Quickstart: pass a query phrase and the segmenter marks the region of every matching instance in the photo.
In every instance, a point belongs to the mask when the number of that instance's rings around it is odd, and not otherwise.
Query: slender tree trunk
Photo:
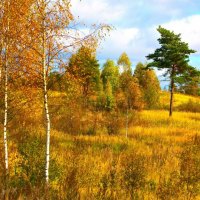
[[[171,118],[173,111],[173,104],[174,98],[173,100],[174,94],[174,75],[175,69],[173,65],[172,69],[171,78],[170,93],[170,106],[169,115]]]
[[[47,78],[46,61],[46,39],[45,24],[45,20],[43,20],[43,45],[43,55],[42,59],[43,71],[43,89],[44,101],[44,105],[46,121],[46,159],[45,174],[46,184],[48,188],[49,180],[49,169],[50,151],[50,120],[48,104],[48,100],[47,83]]]
[[[4,139],[4,153],[5,171],[5,194],[4,199],[7,200],[9,199],[8,189],[9,171],[8,151],[7,134],[8,115],[8,76],[9,58],[9,34],[8,36],[9,31],[9,27],[10,23],[9,18],[9,8],[10,4],[9,0],[7,2],[8,15],[7,18],[7,23],[5,41],[5,55],[4,72],[4,127],[3,131]],[[3,43],[2,41],[2,46],[4,46]]]
[[[9,171],[8,154],[8,150],[7,135],[7,131],[8,113],[8,51],[9,49],[7,44],[6,51],[5,61],[4,74],[4,153],[5,171],[5,200],[7,200],[9,199],[8,194],[8,187]]]
[[[3,62],[2,64],[3,61],[2,56],[2,52],[1,50],[0,59],[0,83],[1,85],[2,78],[2,74]]]
[[[8,155],[7,138],[7,123],[8,119],[7,121],[8,115],[8,47],[7,45],[6,52],[5,60],[4,75],[4,144],[5,158],[5,162],[6,176],[8,173]]]
[[[2,77],[3,63],[3,42],[4,44],[3,37],[3,32],[2,34],[3,28],[3,23],[1,23],[2,28],[1,26],[1,32],[0,36],[1,40],[0,49],[0,82],[1,84]],[[0,13],[0,20],[2,20],[3,16],[3,7],[4,3],[3,0],[2,1],[0,4],[1,8]]]
[[[2,81],[2,75],[3,77],[2,73],[3,69],[3,64],[4,60],[3,59],[4,55],[3,51],[4,45],[4,38],[5,40],[3,33],[4,30],[3,23],[1,28],[2,30],[0,37],[1,38],[0,51],[0,84]],[[0,17],[1,18],[3,18],[3,10]],[[1,3],[3,4],[3,2]],[[1,6],[3,7],[3,5]]]
[[[0,53],[0,84],[2,80],[2,76],[3,62],[3,39],[2,34],[0,37],[2,37],[1,40]]]
[[[126,119],[126,138],[128,138],[128,122],[129,118],[128,120],[129,111],[128,113],[129,109],[127,105]]]

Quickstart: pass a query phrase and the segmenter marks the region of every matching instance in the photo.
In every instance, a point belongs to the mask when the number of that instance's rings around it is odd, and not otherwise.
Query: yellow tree
[[[56,1],[40,0],[36,0],[34,8],[34,16],[31,22],[31,27],[33,25],[34,32],[30,29],[32,33],[32,41],[35,41],[34,44],[31,44],[31,49],[35,51],[38,56],[39,61],[38,62],[39,74],[42,81],[43,98],[44,102],[44,107],[46,123],[46,155],[45,176],[47,187],[49,182],[49,172],[50,150],[50,133],[51,129],[50,122],[50,118],[48,102],[47,79],[51,64],[55,64],[55,63],[58,56],[59,52],[62,48],[62,44],[59,40],[59,36],[63,34],[64,30],[72,19],[72,16],[69,10],[70,5],[68,1]]]
[[[4,92],[4,121],[3,126],[4,126],[3,130],[4,140],[4,151],[5,157],[4,161],[5,163],[6,177],[8,174],[8,151],[7,136],[7,132],[8,112],[8,77],[9,59],[10,53],[9,51],[11,39],[10,36],[10,1],[8,0],[7,1],[3,1],[1,5],[2,10],[1,17],[1,23],[2,27],[1,36],[1,61],[2,67],[4,74],[4,86],[3,84]]]
[[[4,109],[3,126],[4,156],[5,170],[6,184],[6,188],[5,199],[8,199],[8,192],[7,188],[9,173],[9,167],[8,146],[7,136],[8,124],[8,113],[9,88],[10,72],[14,63],[14,55],[13,51],[16,44],[16,36],[17,30],[16,21],[17,17],[15,12],[12,12],[16,9],[16,4],[9,0],[3,0],[5,1],[1,1],[0,8],[1,13],[0,20],[1,29],[0,34],[1,38],[0,45],[0,78],[2,85],[4,97]]]
[[[126,53],[125,51],[124,54],[123,52],[119,58],[117,64],[118,62],[118,65],[123,67],[123,71],[126,72],[127,72],[131,73],[132,69],[131,71],[131,66],[132,64],[127,54]]]
[[[1,26],[0,33],[0,84],[2,79],[3,61],[3,50],[4,40],[3,25],[4,12],[4,8],[5,4],[3,0],[0,2],[0,28]]]
[[[70,11],[71,3],[70,5],[70,0],[34,0],[33,12],[29,27],[31,38],[32,43],[30,43],[28,47],[37,56],[38,60],[34,66],[36,67],[35,71],[37,71],[42,84],[43,98],[44,102],[44,106],[46,125],[46,157],[45,174],[46,184],[48,187],[49,181],[49,172],[50,150],[50,140],[51,124],[49,112],[48,99],[48,91],[47,87],[48,79],[49,74],[52,68],[57,68],[62,62],[62,58],[64,53],[71,51],[71,48],[76,47],[84,43],[92,38],[95,34],[99,35],[99,31],[103,28],[109,29],[109,27],[102,25],[95,27],[93,31],[86,35],[79,35],[75,30],[71,28],[70,24],[73,24],[73,17]]]
[[[7,139],[8,123],[8,115],[10,115],[11,105],[11,81],[13,82],[16,76],[16,72],[22,69],[16,68],[17,64],[22,48],[19,38],[23,36],[23,32],[26,28],[22,28],[24,25],[24,15],[28,9],[29,1],[22,0],[14,1],[8,0],[4,0],[0,2],[0,24],[1,28],[0,33],[0,79],[4,97],[3,96],[4,105],[3,127],[4,161],[5,165],[6,187],[8,182],[9,172],[9,164],[8,143]],[[5,198],[8,198],[7,192]],[[6,190],[7,191],[7,187]]]
[[[143,105],[142,96],[141,90],[137,78],[133,77],[130,71],[126,71],[122,73],[120,77],[120,86],[123,92],[125,98],[123,99],[125,100],[124,104],[126,108],[126,137],[128,137],[128,124],[129,118],[128,120],[129,114],[129,110],[139,110],[143,109]]]

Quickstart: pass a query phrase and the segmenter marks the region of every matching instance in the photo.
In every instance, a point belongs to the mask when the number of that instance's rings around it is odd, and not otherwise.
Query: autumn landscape
[[[131,1],[95,0],[0,0],[0,199],[9,200],[143,200],[196,200],[200,199],[200,46],[199,39],[200,31],[197,22],[200,18],[198,9],[199,3],[194,0],[173,1],[169,0],[139,0],[135,2]],[[136,12],[132,13],[133,7]]]

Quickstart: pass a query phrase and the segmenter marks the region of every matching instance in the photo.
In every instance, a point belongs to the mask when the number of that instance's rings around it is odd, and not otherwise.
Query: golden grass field
[[[190,176],[198,176],[196,170],[200,170],[200,163],[197,162],[197,166],[193,166],[195,159],[192,158],[193,154],[192,150],[187,152],[187,145],[192,146],[194,142],[194,137],[198,138],[200,123],[200,113],[174,112],[172,119],[168,117],[168,111],[162,110],[152,110],[148,111],[143,111],[139,113],[135,113],[131,124],[129,124],[128,139],[125,138],[125,129],[122,129],[119,135],[115,136],[109,136],[103,133],[103,132],[95,136],[72,136],[61,133],[57,134],[55,131],[55,139],[64,152],[77,147],[84,149],[80,156],[81,158],[80,162],[86,163],[81,167],[81,171],[88,173],[85,177],[86,179],[90,177],[95,183],[95,178],[101,183],[103,177],[107,177],[109,183],[109,173],[114,165],[118,174],[116,179],[120,182],[122,174],[124,173],[122,169],[123,167],[122,161],[129,160],[128,156],[136,155],[145,160],[145,181],[148,183],[145,189],[147,191],[138,191],[138,199],[188,199],[193,198],[199,199],[196,191],[200,187],[195,185],[198,181],[188,178]],[[102,199],[116,198],[117,199],[128,199],[132,198],[125,192],[119,192],[120,187],[117,183],[114,190],[108,182]],[[174,103],[175,110],[179,106],[191,100],[196,102],[200,98],[179,94],[175,94]],[[167,107],[169,100],[169,94],[164,92],[161,97],[161,103]],[[137,172],[132,171],[127,166],[127,169],[133,177],[129,177],[129,181],[137,175]],[[185,150],[191,158],[189,162],[183,158]],[[191,179],[189,183],[185,184],[183,176],[186,176],[186,179]],[[88,192],[87,195],[82,197],[83,199],[87,199]],[[112,198],[111,191],[115,190]],[[83,180],[81,175],[79,181]],[[140,162],[135,164],[140,166]],[[199,150],[196,154],[200,155]],[[186,165],[186,169],[182,168]],[[138,177],[140,173],[138,169]],[[171,178],[176,175],[178,177]]]
[[[51,136],[51,178],[52,198],[57,199],[117,199],[121,200],[130,199],[145,199],[149,200],[164,199],[168,200],[173,199],[189,200],[190,199],[200,199],[200,113],[179,112],[175,111],[170,119],[167,110],[146,110],[139,112],[134,112],[131,114],[131,123],[129,123],[128,138],[125,137],[125,124],[121,129],[119,135],[108,135],[104,129],[98,131],[96,135],[78,135],[64,132],[53,126]],[[14,185],[21,184],[30,184],[33,179],[29,173],[33,173],[37,178],[42,179],[42,173],[37,171],[42,169],[44,163],[43,159],[45,135],[43,127],[35,122],[35,126],[30,125],[26,128],[14,131],[16,136],[9,139],[10,155],[10,175]],[[188,102],[192,97],[196,102],[199,98],[177,94],[175,96],[175,108],[180,105]],[[161,99],[162,104],[167,104],[168,100],[168,93],[163,93]],[[65,123],[65,118],[54,118],[54,123]],[[30,187],[28,187],[35,196],[40,191]],[[60,98],[58,94],[53,96],[54,100]],[[27,171],[23,169],[24,164],[28,166]],[[38,138],[43,142],[38,142]],[[23,148],[19,148],[20,144]],[[31,149],[27,148],[31,145]]]
[[[195,102],[195,101],[199,101],[200,99],[199,97],[192,96],[190,95],[186,95],[179,93],[175,93],[174,96],[174,106],[175,108],[181,105],[186,103],[191,100]],[[170,98],[169,92],[165,91],[162,91],[161,94],[161,99],[160,97],[161,105],[163,105],[165,107],[169,106]]]
[[[137,115],[136,121],[130,125],[128,133],[128,139],[125,138],[125,130],[121,130],[120,135],[114,136],[109,136],[103,133],[96,136],[72,136],[54,131],[53,136],[55,142],[58,145],[54,152],[56,157],[56,151],[59,156],[63,155],[63,161],[67,153],[70,158],[70,153],[74,149],[81,149],[81,153],[77,154],[78,164],[78,182],[85,181],[92,188],[88,194],[82,187],[82,199],[87,199],[88,195],[96,192],[94,188],[99,186],[94,184],[101,183],[103,178],[107,178],[109,183],[109,172],[112,172],[113,164],[116,171],[116,175],[119,185],[114,190],[114,194],[110,195],[114,186],[108,184],[105,189],[102,199],[132,199],[124,190],[123,192],[120,187],[123,171],[123,164],[125,164],[125,169],[130,173],[129,175],[137,179],[140,174],[139,170],[126,169],[126,163],[121,163],[129,160],[129,156],[136,162],[141,162],[134,158],[136,154],[145,166],[145,181],[147,182],[146,191],[138,191],[138,199],[200,199],[196,194],[197,180],[193,180],[189,181],[189,188],[187,191],[184,179],[193,176],[199,176],[197,172],[200,168],[198,159],[197,166],[192,166],[196,161],[192,156],[194,156],[192,150],[188,152],[188,156],[192,157],[189,160],[182,158],[187,150],[187,145],[192,146],[196,136],[198,139],[200,123],[200,113],[175,112],[173,117],[169,119],[167,111],[159,111],[143,111]],[[140,163],[136,163],[136,167],[140,167]],[[187,169],[182,169],[184,165]],[[89,199],[95,198],[93,195]],[[197,154],[200,155],[200,151],[198,151]],[[186,177],[182,178],[183,174]],[[96,185],[94,187],[90,184]],[[173,174],[175,177],[173,180]]]

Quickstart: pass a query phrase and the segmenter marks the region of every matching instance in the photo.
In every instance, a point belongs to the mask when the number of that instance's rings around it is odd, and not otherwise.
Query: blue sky
[[[194,66],[200,68],[200,25],[199,27],[200,19],[200,0],[80,0],[72,0],[72,11],[75,16],[88,25],[92,24],[105,23],[110,24],[116,28],[112,31],[111,30],[110,36],[107,36],[105,41],[103,41],[98,49],[97,56],[101,64],[105,62],[109,58],[116,61],[124,50],[128,54],[133,64],[133,69],[137,62],[146,62],[145,56],[153,52],[158,46],[157,38],[159,37],[156,28],[160,25],[177,33],[182,33],[182,40],[189,43],[190,48],[196,49],[197,53],[192,56],[190,63]]]

